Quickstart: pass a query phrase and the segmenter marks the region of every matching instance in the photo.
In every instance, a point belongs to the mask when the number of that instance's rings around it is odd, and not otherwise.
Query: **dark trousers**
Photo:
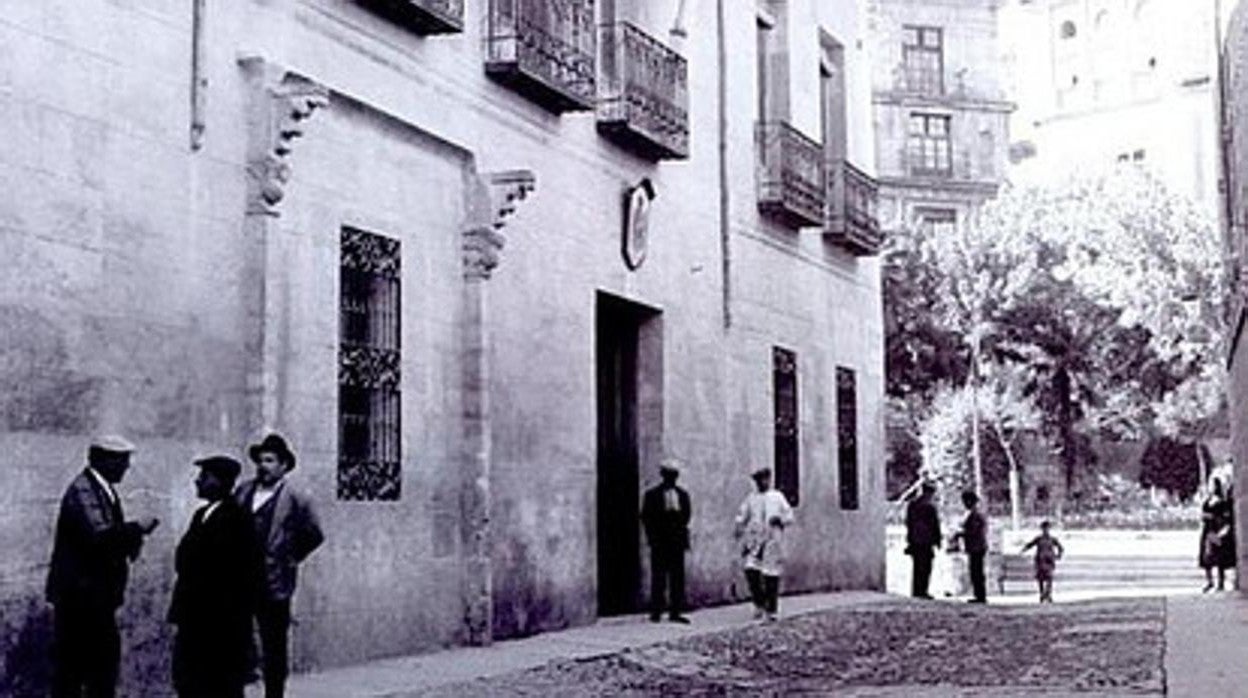
[[[54,611],[54,641],[53,652],[54,672],[52,694],[53,698],[81,698],[84,694],[88,698],[111,698],[115,696],[120,656],[120,639],[113,610],[66,600],[56,603]]]
[[[968,553],[969,572],[973,593],[973,598],[980,601],[985,601],[987,596],[984,564],[985,562],[985,553],[979,552],[977,553]]]
[[[676,616],[686,610],[685,585],[684,549],[652,548],[650,560],[651,568],[651,615],[660,615],[664,609],[665,604],[671,615]]]
[[[912,596],[924,598],[930,596],[929,587],[933,563],[933,554],[929,551],[912,553],[913,568],[912,581]]]
[[[778,602],[779,576],[765,575],[756,569],[746,569],[745,573],[754,605],[758,608],[773,614],[777,612]]]
[[[287,600],[262,600],[256,610],[256,616],[260,639],[262,667],[266,698],[282,698],[288,673],[288,637],[291,620],[291,601]]]

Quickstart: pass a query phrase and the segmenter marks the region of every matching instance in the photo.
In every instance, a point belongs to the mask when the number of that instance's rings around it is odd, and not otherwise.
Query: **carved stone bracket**
[[[535,176],[530,170],[511,170],[486,174],[477,178],[474,186],[470,188],[468,207],[468,222],[464,230],[462,246],[465,278],[474,279],[488,279],[493,269],[498,265],[505,238],[499,231],[504,227],[507,218],[515,213],[517,206],[535,187]]]
[[[307,121],[317,110],[328,106],[330,93],[328,88],[308,78],[291,72],[257,57],[248,57],[239,61],[253,82],[253,103],[250,118],[251,136],[247,160],[248,187],[247,214],[278,216],[277,206],[285,196],[285,187],[290,178],[291,168],[288,158],[295,140],[303,135]]]

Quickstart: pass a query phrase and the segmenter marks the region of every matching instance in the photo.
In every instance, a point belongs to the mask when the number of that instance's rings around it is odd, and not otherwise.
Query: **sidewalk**
[[[429,654],[394,658],[291,677],[288,692],[293,698],[394,698],[416,695],[423,689],[529,669],[557,659],[583,659],[616,653],[625,649],[655,644],[695,635],[722,631],[753,624],[751,605],[743,603],[694,611],[688,614],[693,624],[653,623],[644,615],[605,619],[593,625],[546,633],[522,639],[503,641],[481,648],[456,648]],[[842,607],[880,602],[896,598],[877,592],[844,592],[784,597],[781,601],[781,618]]]
[[[1167,695],[1182,698],[1204,698],[1210,696],[1248,696],[1248,597],[1231,592],[1216,595],[1171,597],[1166,600],[1165,665]]]

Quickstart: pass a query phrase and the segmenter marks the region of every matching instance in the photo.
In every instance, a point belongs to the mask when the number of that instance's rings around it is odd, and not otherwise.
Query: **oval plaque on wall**
[[[639,269],[645,258],[648,246],[648,226],[650,205],[655,196],[653,185],[648,178],[643,178],[637,185],[626,190],[625,199],[624,221],[622,239],[622,254],[627,267],[631,270]]]

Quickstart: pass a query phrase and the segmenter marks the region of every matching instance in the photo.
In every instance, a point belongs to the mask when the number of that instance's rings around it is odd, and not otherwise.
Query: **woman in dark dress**
[[[1236,549],[1234,535],[1232,502],[1220,479],[1214,478],[1212,482],[1212,490],[1202,505],[1202,526],[1200,540],[1199,564],[1204,569],[1207,581],[1203,591],[1208,592],[1214,588],[1213,569],[1217,568],[1217,590],[1225,590],[1225,570],[1235,566]]]

